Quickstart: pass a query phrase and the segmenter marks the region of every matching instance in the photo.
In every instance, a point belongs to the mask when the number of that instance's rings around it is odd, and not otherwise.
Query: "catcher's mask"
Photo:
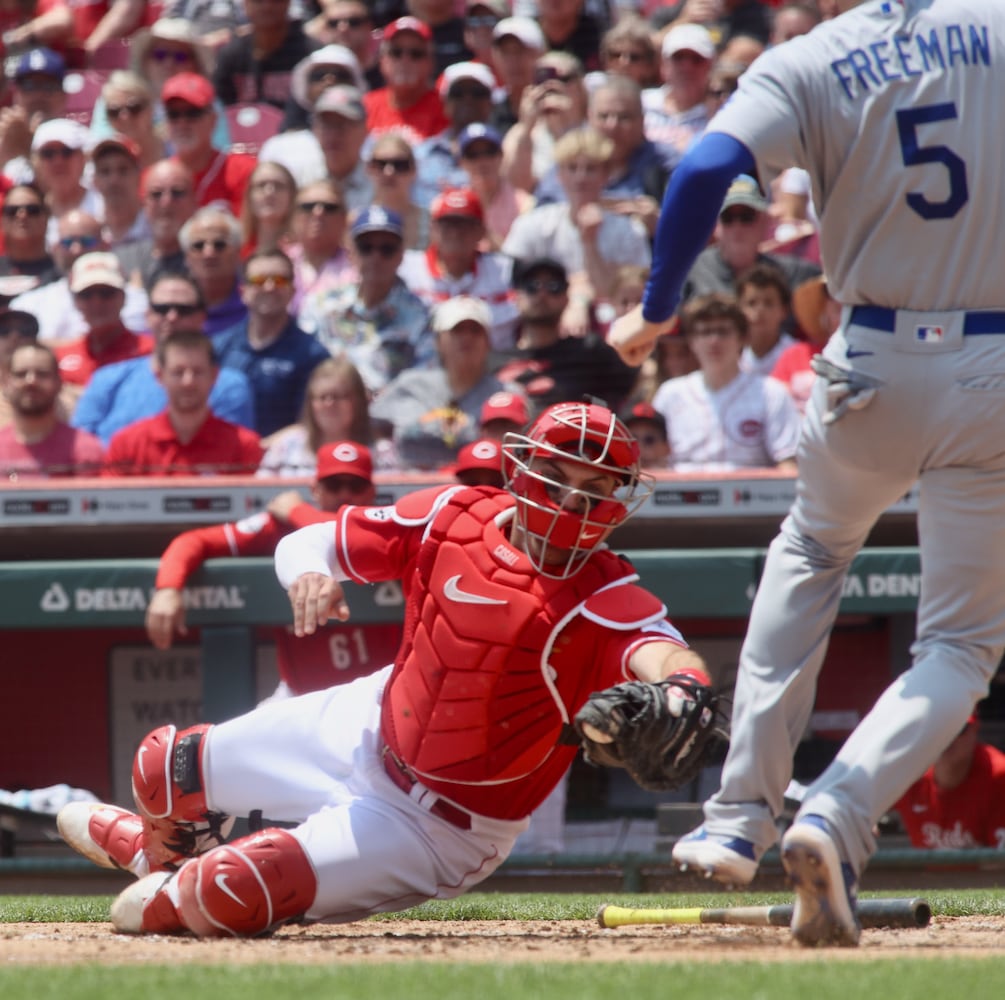
[[[567,403],[553,404],[538,417],[525,434],[506,433],[502,446],[506,488],[516,497],[516,520],[528,535],[541,540],[539,551],[527,553],[541,575],[562,579],[576,573],[591,550],[601,543],[612,529],[632,515],[652,493],[652,481],[641,474],[638,442],[612,411],[596,403]],[[547,461],[571,461],[615,478],[618,484],[611,494],[574,486],[548,475]],[[549,547],[563,551],[561,563],[543,561]]]

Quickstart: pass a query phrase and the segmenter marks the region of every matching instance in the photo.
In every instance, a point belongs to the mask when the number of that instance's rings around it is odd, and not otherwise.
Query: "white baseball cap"
[[[308,77],[312,69],[319,66],[341,67],[347,69],[352,75],[355,87],[363,93],[367,88],[358,60],[351,50],[342,45],[330,44],[314,51],[295,66],[291,75],[291,91],[294,98],[301,107],[308,109],[312,106],[308,93]]]
[[[548,46],[542,30],[536,22],[528,17],[515,16],[502,19],[495,26],[493,30],[493,41],[497,41],[504,37],[514,37],[525,46],[538,52],[545,52]]]
[[[461,323],[467,321],[473,321],[477,323],[488,333],[491,328],[492,323],[490,310],[486,303],[481,300],[468,296],[457,296],[440,304],[434,309],[430,324],[436,332],[445,332],[453,329]]]
[[[87,146],[89,138],[89,131],[84,125],[71,119],[59,118],[42,122],[35,131],[30,148],[34,152],[50,144],[59,144],[73,150],[84,150]]]
[[[664,37],[661,50],[662,56],[667,59],[679,51],[692,51],[708,61],[714,59],[716,52],[714,41],[710,33],[702,25],[692,24],[682,24],[670,29]]]
[[[496,85],[494,76],[487,65],[471,61],[465,61],[452,64],[446,68],[439,78],[438,91],[441,98],[446,98],[454,84],[461,80],[468,79],[476,81],[488,89],[491,95]]]
[[[98,251],[81,255],[72,265],[69,284],[70,291],[75,294],[96,286],[107,286],[121,290],[125,290],[125,279],[117,257],[113,253]]]

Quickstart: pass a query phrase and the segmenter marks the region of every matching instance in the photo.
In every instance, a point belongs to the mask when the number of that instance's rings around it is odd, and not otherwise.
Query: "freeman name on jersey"
[[[849,100],[881,88],[888,83],[937,71],[944,71],[962,66],[973,67],[991,67],[991,54],[988,26],[950,24],[939,28],[934,28],[926,34],[917,33],[900,35],[872,43],[865,47],[850,50],[845,57],[832,61],[831,69]]]

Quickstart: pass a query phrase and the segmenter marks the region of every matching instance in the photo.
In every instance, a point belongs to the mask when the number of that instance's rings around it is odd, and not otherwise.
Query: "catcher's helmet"
[[[528,553],[538,570],[548,576],[563,578],[574,574],[590,551],[601,543],[613,528],[631,516],[652,492],[652,482],[641,474],[639,447],[634,437],[611,411],[600,404],[567,402],[552,405],[535,420],[525,434],[507,433],[503,440],[503,463],[507,489],[516,497],[516,518],[528,535],[541,539],[540,553]],[[571,486],[548,472],[547,461],[572,461],[612,477],[619,485],[610,493]],[[544,563],[545,548],[564,550],[562,563]]]

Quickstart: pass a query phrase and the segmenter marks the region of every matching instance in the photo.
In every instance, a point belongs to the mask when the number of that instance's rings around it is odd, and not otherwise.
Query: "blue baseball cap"
[[[403,223],[401,218],[398,214],[379,205],[372,205],[363,211],[356,220],[351,229],[351,234],[354,239],[366,233],[375,232],[387,232],[403,239]]]
[[[501,150],[502,144],[502,138],[499,132],[492,127],[482,123],[472,123],[464,128],[458,136],[458,149],[463,153],[470,144],[478,140],[489,142]]]
[[[23,54],[17,62],[12,76],[15,80],[30,74],[41,74],[63,79],[66,73],[66,65],[64,59],[59,54],[48,48],[40,47]]]

